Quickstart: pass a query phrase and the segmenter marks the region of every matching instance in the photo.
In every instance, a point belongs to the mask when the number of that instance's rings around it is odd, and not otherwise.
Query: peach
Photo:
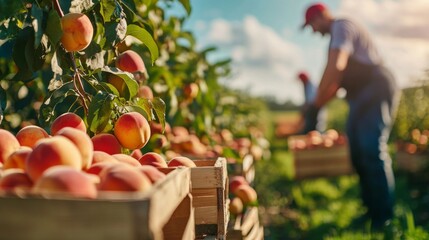
[[[105,168],[114,164],[118,164],[120,162],[113,162],[106,161],[102,162],[98,162],[91,165],[91,167],[86,170],[87,173],[95,175],[99,175],[101,171]]]
[[[125,164],[117,163],[119,164],[114,164],[103,169],[100,173],[100,183],[98,189],[101,191],[134,191],[143,192],[151,188],[151,182],[148,177],[141,173],[138,169]]]
[[[179,156],[172,159],[168,162],[168,167],[176,167],[180,166],[191,167],[196,167],[196,164],[189,158],[183,156]]]
[[[185,98],[190,99],[195,99],[199,92],[199,88],[197,84],[195,83],[189,83],[184,86],[184,90],[183,88]]]
[[[20,144],[16,137],[10,132],[6,130],[2,129],[0,129],[0,162],[3,163],[9,156],[11,154],[18,149],[19,149],[20,145]]]
[[[137,112],[129,112],[120,116],[116,122],[114,128],[114,134],[117,138],[122,146],[125,148],[133,150],[135,149],[139,149],[146,145],[149,140],[151,135],[149,123],[144,116]]]
[[[235,191],[242,185],[249,185],[248,181],[242,176],[232,176],[229,181],[229,192],[234,194]]]
[[[49,134],[42,128],[38,126],[34,125],[28,125],[30,126],[26,126],[19,130],[17,134],[16,133],[16,137],[19,142],[21,146],[27,146],[31,148],[34,148],[34,146],[38,140],[49,137]]]
[[[138,90],[137,96],[141,98],[143,98],[151,100],[155,97],[154,96],[152,89],[148,86],[144,85],[142,86],[140,86]]]
[[[4,171],[3,175],[0,179],[0,190],[6,192],[11,193],[21,190],[28,191],[32,188],[33,184],[32,180],[29,177],[22,169],[10,169]]]
[[[93,37],[93,27],[89,18],[85,15],[81,13],[68,13],[61,18],[61,23],[63,34],[61,38],[61,42],[65,50],[69,52],[81,51],[88,47]]]
[[[118,162],[116,158],[115,158],[111,155],[103,151],[97,151],[97,150],[93,152],[93,155],[92,164],[95,164],[101,162]]]
[[[86,133],[74,128],[69,127],[65,127],[58,131],[57,134],[59,136],[63,136],[65,137],[75,144],[75,145],[78,149],[81,155],[82,159],[82,165],[83,169],[85,169],[89,168],[92,163],[93,157],[93,144],[90,137],[86,134]]]
[[[158,170],[159,169],[155,167],[150,165],[142,165],[138,167],[138,170],[148,177],[151,182],[154,183],[166,177],[166,174]]]
[[[120,153],[122,154],[117,154],[111,155],[120,162],[123,163],[128,164],[135,167],[140,166],[141,166],[140,162],[136,159],[128,155],[124,154]]]
[[[31,154],[32,150],[30,147],[23,146],[21,147],[10,155],[9,156],[4,163],[3,169],[18,168],[24,170],[25,170],[26,158]]]
[[[157,152],[164,148],[166,148],[169,144],[169,143],[165,135],[159,134],[153,134],[150,139],[149,141],[149,145],[152,149],[157,150]]]
[[[240,198],[236,197],[234,197],[231,201],[229,205],[229,210],[231,214],[236,216],[243,213],[243,209],[244,209],[243,203]]]
[[[147,152],[149,153],[145,153],[138,161],[139,161],[141,165],[151,165],[158,168],[167,168],[168,166],[165,160],[160,154],[153,152]]]
[[[74,113],[69,112],[62,114],[55,119],[52,123],[50,131],[51,131],[51,135],[56,135],[59,130],[65,127],[70,127],[78,129],[84,132],[86,132],[86,126],[82,118],[76,114]]]
[[[256,203],[257,199],[257,194],[255,190],[249,185],[242,185],[238,187],[234,193],[237,197],[241,199],[244,205],[247,205]]]
[[[143,154],[141,150],[140,149],[136,149],[132,151],[130,155],[132,157],[138,160],[139,159],[143,156]]]
[[[150,122],[151,133],[154,134],[170,134],[172,130],[170,124],[166,122],[165,125],[165,127],[163,128],[161,123],[153,121]]]
[[[122,149],[120,144],[118,140],[115,136],[115,135],[108,133],[100,133],[98,134],[97,134],[91,138],[93,145],[94,151],[101,151],[107,153],[111,155],[121,153]]]
[[[137,72],[141,72],[145,73],[146,72],[146,68],[144,63],[142,59],[139,54],[132,50],[127,50],[118,55],[117,59],[116,60],[116,67],[123,71],[129,72],[132,73]]]
[[[69,166],[78,170],[82,170],[82,158],[80,153],[77,147],[68,139],[62,136],[55,136],[50,138],[40,140],[35,147],[26,160],[26,170],[28,174],[33,181],[37,181],[46,169],[58,165],[64,165]]]
[[[185,127],[181,126],[175,126],[173,127],[172,128],[172,134],[176,137],[185,137],[189,136],[189,132]]]
[[[46,170],[43,174],[35,183],[33,189],[33,193],[41,195],[48,198],[55,197],[69,196],[81,198],[87,198],[92,199],[96,198],[97,194],[97,190],[96,185],[92,177],[88,174],[72,167],[68,166],[55,166]]]

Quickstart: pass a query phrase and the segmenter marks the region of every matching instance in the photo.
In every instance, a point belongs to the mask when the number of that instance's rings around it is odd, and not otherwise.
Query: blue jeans
[[[390,72],[381,67],[370,76],[374,79],[355,96],[351,99],[348,99],[349,107],[349,113],[346,130],[349,142],[352,163],[359,177],[362,202],[367,207],[369,216],[371,217],[373,224],[382,223],[393,217],[394,195],[395,182],[392,167],[392,161],[388,152],[387,142],[393,122],[399,97],[399,93]]]

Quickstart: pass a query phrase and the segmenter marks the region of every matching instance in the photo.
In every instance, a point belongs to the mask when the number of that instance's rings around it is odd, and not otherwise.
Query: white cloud
[[[229,49],[231,57],[233,61],[233,69],[236,74],[233,79],[229,79],[224,83],[233,88],[248,89],[252,94],[259,95],[269,95],[274,96],[281,101],[292,99],[298,102],[302,100],[301,87],[296,79],[296,73],[304,60],[300,48],[283,38],[271,28],[262,24],[253,16],[247,16],[240,22],[231,22],[221,19],[213,20],[210,25],[206,40],[207,42],[215,44],[220,49],[225,50]]]
[[[381,1],[371,0],[362,0],[358,1],[352,0],[342,0],[340,7],[340,12],[361,20],[372,27],[378,34],[386,35],[403,38],[429,39],[428,25],[429,19],[429,1],[425,0],[385,0]]]

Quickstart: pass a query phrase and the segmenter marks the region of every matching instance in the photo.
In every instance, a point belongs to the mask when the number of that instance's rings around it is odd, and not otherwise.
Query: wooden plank
[[[194,205],[195,208],[199,207],[210,206],[217,206],[218,204],[218,202],[217,195],[210,195],[206,196],[197,196],[193,199],[195,200]]]
[[[181,240],[186,240],[195,238],[194,217],[194,210],[192,206],[192,196],[189,194],[182,202],[175,211],[170,219],[167,224],[163,227],[164,239]]]
[[[256,240],[263,240],[264,238],[264,230],[263,226],[260,226],[258,233],[258,234],[255,239]]]
[[[195,208],[195,224],[218,224],[218,207],[216,206],[206,206],[204,207],[199,207]]]
[[[402,151],[397,151],[396,156],[396,163],[399,169],[413,173],[423,169],[429,165],[429,155],[425,154],[410,154],[406,152]]]
[[[194,197],[203,196],[217,196],[217,188],[207,188],[205,189],[192,189],[191,192]]]
[[[259,226],[260,228],[259,222],[256,222],[252,227],[248,233],[244,238],[246,240],[253,240],[257,239],[257,237],[259,233]]]

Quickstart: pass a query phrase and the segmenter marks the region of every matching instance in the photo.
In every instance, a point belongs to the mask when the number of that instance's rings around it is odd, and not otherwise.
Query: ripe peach
[[[27,146],[31,148],[33,148],[37,141],[44,138],[48,138],[49,134],[42,128],[38,126],[34,125],[28,125],[30,126],[26,126],[19,130],[17,134],[16,133],[16,137],[19,142],[21,146]]]
[[[139,159],[143,156],[143,154],[140,149],[136,149],[132,151],[130,155],[132,157],[138,160]]]
[[[123,71],[124,71],[132,73],[137,72],[141,72],[145,73],[146,71],[145,65],[142,59],[139,54],[132,50],[127,50],[119,55],[116,60],[116,67]]]
[[[185,98],[189,99],[193,99],[197,96],[199,92],[199,88],[197,84],[195,83],[189,83],[184,86],[184,90],[183,88]]]
[[[83,198],[88,198],[92,199],[96,198],[97,194],[96,184],[94,182],[93,178],[88,174],[72,167],[68,166],[55,166],[46,170],[43,174],[35,183],[33,188],[33,192],[49,198],[58,196],[60,197],[65,195],[74,197]]]
[[[56,135],[59,130],[65,127],[70,127],[78,129],[84,132],[86,132],[86,126],[82,118],[76,114],[74,113],[68,112],[59,116],[52,122],[51,129],[51,135]]]
[[[120,162],[113,162],[106,161],[102,162],[99,162],[92,164],[90,168],[89,168],[84,172],[95,175],[99,175],[101,171],[105,168],[114,164],[118,164]]]
[[[100,179],[99,190],[104,191],[137,191],[142,192],[148,190],[152,185],[148,177],[143,174],[137,169],[128,165],[119,163],[107,167],[103,169],[100,173]]]
[[[140,165],[151,165],[158,168],[167,168],[168,166],[165,160],[160,154],[153,152],[147,152],[149,153],[145,153],[138,161],[142,164]]]
[[[148,177],[151,182],[154,183],[166,177],[166,174],[158,170],[159,169],[155,167],[150,165],[142,165],[138,167],[138,171],[139,170]]]
[[[21,147],[10,155],[9,156],[4,163],[3,168],[3,169],[18,168],[24,170],[25,170],[26,159],[30,154],[32,151],[33,150],[29,147],[23,146]]]
[[[257,200],[257,194],[255,190],[249,185],[242,185],[238,187],[234,193],[235,195],[241,199],[244,205],[254,204]]]
[[[112,156],[120,162],[123,163],[128,164],[135,167],[140,166],[141,166],[140,162],[136,159],[128,155],[124,154],[120,153],[122,154],[113,154]]]
[[[141,148],[146,145],[151,135],[149,123],[144,116],[137,112],[129,112],[120,116],[116,122],[114,128],[114,134],[117,138],[122,146],[132,150]]]
[[[65,127],[58,131],[57,135],[66,137],[67,138],[74,143],[77,148],[78,148],[82,158],[82,165],[83,169],[85,169],[89,168],[92,163],[93,157],[93,144],[90,137],[86,134],[86,133],[74,128],[69,127]]]
[[[176,137],[185,137],[189,136],[189,132],[185,127],[181,126],[175,126],[173,127],[172,128],[172,134]]]
[[[113,134],[105,133],[101,133],[97,134],[91,138],[93,145],[94,151],[102,151],[111,155],[121,153],[121,146],[118,140]]]
[[[3,175],[0,179],[0,190],[3,191],[10,193],[13,193],[20,190],[28,191],[32,188],[33,184],[32,180],[29,177],[22,169],[10,169],[4,171]]]
[[[3,163],[9,156],[11,154],[19,148],[20,146],[19,142],[14,135],[10,132],[6,130],[2,129],[0,129],[0,162]]]
[[[141,98],[143,98],[151,100],[154,98],[153,92],[151,88],[149,86],[143,85],[144,86],[140,86],[138,90],[137,96]]]
[[[172,130],[170,124],[166,122],[165,125],[165,127],[163,128],[161,123],[153,121],[150,122],[151,133],[154,134],[170,134]]]
[[[189,158],[183,156],[179,156],[172,159],[168,162],[168,167],[175,167],[179,166],[192,167],[196,167],[196,164]]]
[[[82,170],[82,158],[80,153],[77,147],[68,139],[62,136],[55,136],[50,138],[40,140],[26,160],[26,170],[31,179],[35,182],[42,175],[45,170],[51,167],[58,165],[64,165],[69,166],[78,170]]]
[[[244,209],[243,203],[240,198],[236,197],[234,197],[231,201],[229,205],[229,210],[231,214],[236,216],[243,213],[243,209]]]
[[[63,34],[61,38],[61,42],[65,50],[69,52],[79,51],[83,50],[88,47],[92,39],[93,35],[93,27],[89,18],[85,15],[81,13],[68,13],[61,18],[61,23]]]
[[[337,131],[334,129],[328,129],[327,131],[326,129],[325,136],[327,136],[333,140],[334,141],[336,141],[338,139],[339,135],[338,131]]]
[[[229,181],[229,192],[234,194],[237,189],[242,185],[249,185],[248,181],[246,180],[244,176],[240,176],[236,175],[238,176],[232,176]]]
[[[94,151],[93,154],[92,164],[95,164],[101,162],[118,162],[116,158],[115,158],[111,155],[105,152],[101,151]]]

